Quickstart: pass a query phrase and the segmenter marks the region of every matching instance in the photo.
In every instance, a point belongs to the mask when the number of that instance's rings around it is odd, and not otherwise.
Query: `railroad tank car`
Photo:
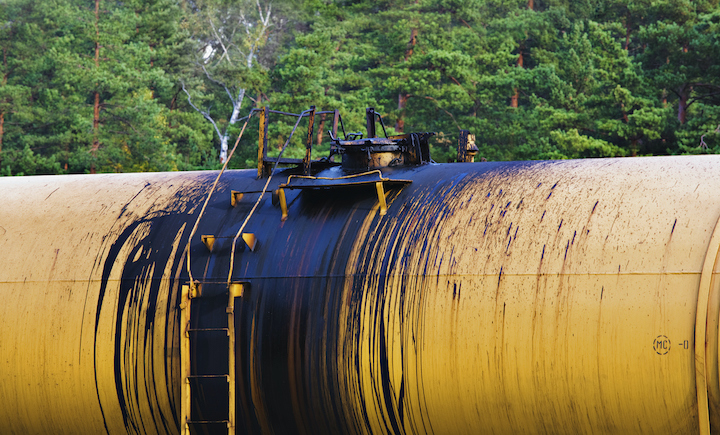
[[[267,180],[260,171],[193,172],[20,177],[0,179],[0,434],[188,433],[394,433],[398,434],[541,433],[704,433],[720,429],[720,386],[718,375],[720,156],[423,164],[422,138],[406,136],[394,139],[341,141],[343,161],[367,155],[368,144],[387,154],[362,160],[368,171],[349,174],[340,166],[322,167],[308,176],[289,168]],[[412,164],[383,166],[399,156]]]

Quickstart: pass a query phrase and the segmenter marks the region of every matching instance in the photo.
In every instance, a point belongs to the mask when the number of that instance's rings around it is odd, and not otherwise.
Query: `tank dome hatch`
[[[330,157],[334,155],[340,155],[343,169],[349,172],[365,171],[388,167],[412,165],[418,165],[432,162],[428,139],[436,134],[432,132],[425,132],[388,136],[381,116],[372,108],[366,108],[366,138],[361,132],[344,134],[345,140],[341,139],[329,132],[332,142]],[[377,137],[376,123],[379,119],[385,138]]]

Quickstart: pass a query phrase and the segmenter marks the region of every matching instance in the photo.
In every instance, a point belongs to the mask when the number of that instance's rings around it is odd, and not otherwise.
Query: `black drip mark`
[[[393,398],[391,384],[387,347],[384,316],[381,315],[379,320],[379,335],[381,343],[379,343],[379,359],[382,391],[386,409],[392,428],[392,433],[401,433],[400,426],[399,416],[396,415],[393,403]],[[403,383],[401,379],[401,390]],[[376,311],[381,313],[381,310]]]
[[[543,247],[541,255],[541,262],[544,258],[544,256],[546,245],[543,245]]]
[[[109,280],[114,267],[122,267],[121,278],[119,282],[117,301],[108,302],[107,305],[116,306],[114,335],[114,373],[117,398],[127,432],[172,432],[177,420],[176,410],[172,410],[173,416],[165,416],[161,410],[151,406],[150,411],[155,428],[145,427],[141,415],[137,414],[141,407],[139,401],[143,392],[148,403],[157,403],[158,385],[132,385],[128,378],[136,375],[138,371],[145,370],[145,361],[134,359],[140,357],[143,353],[152,352],[153,331],[163,276],[171,251],[164,243],[157,243],[157,240],[174,240],[177,231],[173,232],[176,227],[168,220],[168,216],[158,216],[134,222],[125,229],[111,246],[104,264],[96,312],[94,342],[94,357],[97,366],[98,331]],[[135,232],[142,225],[150,225],[145,237],[139,240],[134,239]],[[118,258],[121,252],[127,244],[133,244],[127,258]],[[96,366],[95,378],[98,400],[104,420],[105,416],[100,399]],[[182,255],[175,255],[172,270],[177,270],[182,260]],[[138,351],[136,355],[128,356],[133,347],[145,347]],[[166,382],[166,394],[172,398],[171,385]],[[176,301],[168,300],[166,310],[170,313],[170,306]],[[165,331],[169,328],[168,324],[170,315],[165,318]],[[138,331],[132,335],[123,333],[130,330]],[[165,355],[165,361],[170,361],[169,355]],[[139,300],[146,299],[145,304]],[[144,313],[140,311],[144,305]],[[140,329],[144,324],[145,330]]]
[[[547,195],[546,200],[550,198],[552,194],[552,192],[550,192],[548,196]]]
[[[677,217],[674,222],[671,230],[671,234],[673,234],[677,221]]]
[[[505,208],[507,208],[511,205],[512,201],[510,201],[506,204]]]
[[[577,231],[574,231],[574,232],[571,244],[574,245],[574,241],[576,237]]]
[[[564,258],[564,261],[567,257],[567,254],[569,249],[570,243],[570,242],[569,240],[566,246]]]
[[[604,289],[604,285],[601,289],[601,300],[603,299]]]
[[[563,223],[563,219],[562,218],[558,227],[558,232],[559,232],[561,228]]]
[[[49,199],[50,196],[54,194],[54,193],[60,189],[59,187],[57,188],[50,193],[45,199],[45,200]]]
[[[503,272],[503,267],[501,266],[498,279],[498,290],[500,286],[500,285]]]
[[[592,214],[594,213],[599,202],[599,199],[594,205],[592,210],[591,213]]]
[[[542,222],[546,213],[546,210],[544,210],[542,216],[541,215],[541,219],[540,221]]]

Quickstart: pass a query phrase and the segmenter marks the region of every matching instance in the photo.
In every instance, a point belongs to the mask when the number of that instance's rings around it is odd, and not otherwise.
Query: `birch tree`
[[[241,115],[241,108],[246,98],[256,103],[262,97],[261,93],[250,97],[247,91],[260,90],[267,66],[262,64],[261,52],[267,48],[274,32],[283,28],[283,20],[276,18],[273,2],[257,0],[240,2],[220,0],[198,0],[187,4],[193,36],[197,43],[196,54],[195,87],[190,86],[187,80],[181,83],[190,105],[211,123],[219,139],[219,158],[222,164],[227,159],[228,145],[231,130]]]

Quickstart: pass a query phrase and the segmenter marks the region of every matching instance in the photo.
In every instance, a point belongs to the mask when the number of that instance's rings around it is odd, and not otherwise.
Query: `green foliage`
[[[151,171],[201,167],[210,154],[203,129],[197,125],[183,126],[184,133],[177,134],[170,121],[178,117],[175,102],[177,65],[183,60],[176,50],[184,45],[187,39],[179,29],[182,10],[169,0],[114,2],[101,1],[99,15],[95,16],[94,3],[79,4],[69,0],[40,1],[18,0],[2,6],[2,15],[7,20],[0,38],[5,59],[3,66],[6,83],[0,90],[0,111],[4,116],[0,164],[4,174],[29,174],[101,171]],[[99,124],[96,131],[93,124],[95,93],[99,96]],[[190,153],[184,161],[178,154],[178,147],[190,139],[191,145],[182,150]],[[99,43],[98,63],[94,62],[96,42]],[[97,151],[91,150],[96,136],[99,144]]]
[[[70,0],[4,0],[0,5],[0,173],[4,175],[120,171],[217,169],[223,140],[231,149],[251,108],[262,107],[296,113],[315,105],[317,110],[340,110],[346,132],[364,131],[364,107],[373,107],[383,115],[389,134],[416,131],[436,131],[431,150],[436,161],[453,161],[459,128],[472,131],[482,156],[489,160],[550,159],[720,152],[720,0],[586,0],[578,1],[556,0],[281,0],[267,1],[193,0],[101,1],[97,19],[93,2],[80,3]],[[252,119],[229,167],[256,166],[257,118]],[[295,123],[295,118],[272,115],[269,134],[270,154],[279,152]],[[305,151],[307,120],[302,121],[284,156],[301,157]],[[313,137],[316,158],[327,150],[330,118],[316,118],[315,134],[322,130],[321,146]],[[99,126],[93,125],[96,92],[99,99]],[[101,51],[95,62],[96,43]]]

